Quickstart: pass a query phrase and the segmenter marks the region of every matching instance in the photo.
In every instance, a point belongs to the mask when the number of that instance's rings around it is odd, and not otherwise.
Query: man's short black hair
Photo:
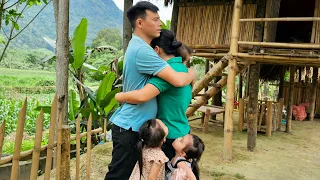
[[[127,10],[127,18],[128,18],[133,29],[135,28],[135,23],[138,18],[140,18],[144,19],[146,15],[146,10],[149,10],[156,13],[157,12],[159,11],[159,8],[153,4],[147,1],[141,1],[139,2]]]

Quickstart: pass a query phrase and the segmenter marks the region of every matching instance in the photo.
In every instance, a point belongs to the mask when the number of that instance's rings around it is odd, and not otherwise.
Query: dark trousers
[[[112,130],[112,137],[113,145],[112,158],[111,162],[108,167],[109,168],[109,172],[105,175],[105,180],[125,180],[129,179],[130,176],[135,165],[137,161],[137,152],[136,145],[138,141],[138,136],[139,138],[138,132],[135,132],[130,129],[126,130],[114,124],[113,123]]]
[[[173,143],[175,139],[166,139],[166,141],[162,146],[162,150],[169,159],[170,161],[175,155],[175,150],[172,145],[172,143]]]

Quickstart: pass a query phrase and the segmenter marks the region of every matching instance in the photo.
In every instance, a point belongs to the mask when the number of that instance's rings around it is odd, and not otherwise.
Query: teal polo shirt
[[[130,41],[128,46],[124,57],[123,80],[123,92],[126,92],[140,89],[144,87],[148,81],[152,76],[156,76],[161,70],[168,66],[168,63],[159,57],[157,53],[153,50],[151,46],[145,42],[142,38],[134,35]],[[131,128],[134,131],[138,132],[141,125],[146,121],[150,119],[156,118],[157,113],[158,109],[157,103],[157,99],[155,97],[149,101],[145,103],[134,105],[136,104],[131,104],[125,103],[115,111],[113,115],[110,120],[116,125],[127,130]]]
[[[157,96],[158,104],[158,109],[157,118],[163,121],[166,126],[168,127],[169,133],[167,137],[169,139],[175,139],[184,136],[190,132],[190,127],[188,123],[188,119],[186,115],[186,111],[191,101],[192,97],[192,89],[191,85],[186,86],[182,87],[175,87],[166,81],[157,77],[153,77],[147,82],[154,85],[161,93]],[[170,66],[177,72],[188,72],[187,68],[182,62],[182,57],[174,57],[167,61]]]

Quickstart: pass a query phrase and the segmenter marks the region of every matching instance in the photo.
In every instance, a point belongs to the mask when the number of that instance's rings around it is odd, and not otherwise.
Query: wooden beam
[[[295,66],[291,66],[290,69],[290,84],[289,91],[288,104],[288,108],[286,124],[286,131],[287,133],[291,133],[292,129],[292,120],[293,104],[294,88],[294,76],[296,71],[296,67]]]
[[[320,17],[283,17],[279,18],[252,18],[244,19],[240,19],[240,22],[278,22],[283,21],[281,22],[286,21],[284,22],[292,21],[296,21],[294,22],[301,21],[320,21]]]
[[[237,57],[232,57],[229,59],[228,66],[228,77],[227,75],[228,86],[226,96],[225,118],[224,127],[224,141],[223,156],[224,160],[232,160],[232,145],[233,123],[233,113],[234,99],[235,81],[235,77],[238,72],[237,71],[238,67],[237,66]],[[239,20],[241,15],[243,1],[241,0],[235,0],[234,5],[233,13],[231,30],[231,34],[230,53],[238,53],[238,46],[237,42],[239,41],[240,29],[240,24]]]
[[[241,45],[249,45],[265,47],[269,47],[286,48],[295,48],[312,49],[320,49],[320,44],[301,43],[300,44],[296,43],[284,43],[266,42],[255,42],[243,41],[239,41],[238,44]]]

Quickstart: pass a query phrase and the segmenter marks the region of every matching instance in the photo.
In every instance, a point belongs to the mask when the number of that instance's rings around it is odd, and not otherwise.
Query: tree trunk
[[[316,99],[317,94],[318,80],[318,67],[313,67],[313,79],[312,84],[313,88],[311,89],[313,89],[311,99],[310,109],[310,113],[309,120],[312,121],[314,120],[315,113]]]
[[[3,8],[4,10],[4,4],[6,3],[5,0],[1,0],[0,9],[0,31],[2,28],[2,17],[4,12]]]
[[[70,142],[68,141],[70,134],[68,123],[68,78],[69,56],[69,0],[65,0],[61,1],[55,0],[54,2],[54,6],[56,25],[57,39],[56,52],[57,56],[56,63],[56,88],[58,99],[58,113],[62,112],[62,122],[63,126],[62,133],[62,138],[64,141],[62,146],[61,157],[62,155],[61,161],[61,165],[62,169],[60,179],[70,179],[70,169],[68,168],[70,163],[70,148],[66,148],[70,146]]]
[[[179,11],[179,0],[174,0],[173,8],[172,10],[171,25],[170,30],[176,34],[177,32],[178,19]]]
[[[279,101],[282,97],[283,99],[283,90],[284,82],[285,70],[285,66],[283,66],[281,67],[280,76],[279,91],[277,100]]]
[[[287,110],[288,109],[287,115],[286,126],[286,131],[287,133],[291,133],[292,116],[293,106],[294,84],[294,78],[296,70],[296,67],[295,66],[291,66],[290,69],[290,80],[289,93],[288,106]]]
[[[129,20],[126,15],[127,10],[131,7],[132,7],[133,3],[133,0],[124,0],[124,4],[123,19],[123,52],[125,53],[130,40],[131,40],[132,36],[132,27],[129,21]]]
[[[246,80],[245,93],[244,98],[247,98],[249,93],[250,81],[250,73],[251,65],[249,65],[248,68],[246,75]]]
[[[256,146],[257,130],[258,107],[258,102],[259,84],[260,68],[260,64],[258,63],[256,64],[252,64],[250,67],[250,74],[249,76],[250,80],[249,95],[249,99],[247,117],[247,128],[248,126],[247,134],[248,132],[247,147],[248,151],[254,151]],[[255,27],[254,41],[258,42],[262,42],[263,38],[264,22],[256,22]],[[256,17],[261,18],[265,17],[266,1],[267,0],[258,0],[257,3]]]

